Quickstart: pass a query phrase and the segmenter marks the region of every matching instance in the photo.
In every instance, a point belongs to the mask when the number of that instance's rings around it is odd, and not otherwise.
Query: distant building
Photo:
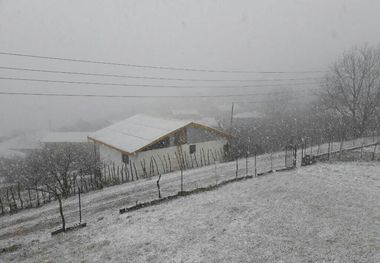
[[[4,141],[0,143],[0,157],[12,158],[13,157],[24,157],[28,154],[34,151],[42,149],[43,146],[54,145],[64,145],[69,143],[80,144],[88,144],[87,135],[88,137],[89,132],[47,132],[41,131],[39,132],[31,133],[24,135],[18,136]]]
[[[25,135],[21,135],[16,137],[11,138],[0,143],[0,156],[7,157],[15,157],[13,156],[21,157],[33,151],[41,148],[40,142],[39,141],[41,137],[44,134],[41,132],[33,132],[35,133],[30,133]]]
[[[40,139],[40,143],[43,145],[53,145],[51,144],[57,145],[61,144],[62,145],[70,143],[73,144],[88,144],[88,140],[87,137],[89,133],[90,132],[48,132]]]
[[[111,164],[120,167],[132,167],[140,175],[150,175],[164,172],[179,170],[181,167],[186,168],[191,168],[223,161],[225,153],[228,149],[227,143],[230,136],[223,131],[195,122],[160,118],[139,114],[114,124],[89,135],[88,139],[96,144],[100,161],[106,164]]]

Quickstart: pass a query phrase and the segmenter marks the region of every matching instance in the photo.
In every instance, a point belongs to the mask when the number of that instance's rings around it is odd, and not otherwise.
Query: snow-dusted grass
[[[356,162],[358,163],[345,163],[319,164],[286,172],[272,174],[227,185],[214,191],[189,196],[156,206],[120,215],[114,205],[96,205],[97,202],[107,203],[107,196],[114,198],[117,193],[123,193],[123,186],[114,187],[85,196],[85,204],[92,208],[84,215],[89,227],[77,231],[52,237],[46,229],[33,231],[27,234],[1,240],[0,248],[17,243],[22,245],[21,249],[11,253],[0,254],[0,261],[27,262],[217,262],[361,262],[380,262],[380,163]],[[8,224],[13,224],[13,230],[16,236],[19,226],[9,218]],[[39,223],[43,223],[46,213],[36,219]],[[41,209],[49,211],[50,204]]]

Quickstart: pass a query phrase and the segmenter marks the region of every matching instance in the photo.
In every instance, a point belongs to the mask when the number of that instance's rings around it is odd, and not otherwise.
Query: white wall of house
[[[171,171],[175,171],[180,169],[181,156],[183,156],[186,168],[193,168],[213,164],[216,162],[223,162],[224,157],[223,148],[227,141],[225,140],[217,140],[211,141],[190,144],[184,144],[179,147],[171,147],[152,150],[137,153],[137,154],[130,159],[134,162],[139,173],[143,173],[143,171],[141,163],[145,163],[146,170],[149,176],[151,159],[153,161],[154,165],[155,174],[157,174],[157,166],[161,174]],[[190,145],[195,145],[195,152],[190,155]]]
[[[99,158],[100,162],[101,162],[106,165],[111,165],[115,164],[115,166],[121,166],[123,165],[122,158],[122,152],[120,152],[120,151],[110,147],[103,144],[97,144],[98,148]]]
[[[216,140],[206,141],[195,143],[191,143],[183,144],[179,147],[175,146],[139,152],[134,155],[129,156],[129,165],[134,163],[134,167],[131,168],[135,173],[135,167],[139,177],[144,176],[144,171],[143,167],[145,167],[145,171],[148,176],[157,175],[157,166],[160,174],[163,174],[172,171],[180,170],[181,154],[183,158],[186,168],[194,168],[213,164],[216,162],[223,162],[224,156],[224,147],[227,143],[227,139],[220,139]],[[107,165],[114,165],[117,167],[124,167],[122,152],[99,143],[99,156],[101,161]],[[190,145],[195,145],[195,152],[190,155]]]

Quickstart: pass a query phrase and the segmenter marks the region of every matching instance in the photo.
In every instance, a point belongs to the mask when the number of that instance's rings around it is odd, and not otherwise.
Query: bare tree
[[[41,164],[42,174],[49,177],[49,182],[54,183],[54,188],[58,188],[64,198],[68,197],[78,174],[84,175],[93,174],[96,169],[97,163],[93,156],[93,152],[90,146],[78,144],[72,144],[69,143],[65,144],[54,145],[45,146],[38,154],[41,159]]]
[[[380,47],[374,48],[365,46],[361,48],[354,48],[343,54],[343,56],[331,66],[330,71],[327,75],[323,83],[324,88],[321,94],[321,103],[326,109],[333,110],[351,130],[355,137],[362,136],[365,131],[369,128],[371,123],[374,119],[379,110],[380,104]]]
[[[25,159],[26,174],[24,175],[24,179],[31,189],[50,194],[58,200],[60,213],[62,222],[62,230],[65,231],[66,227],[65,219],[63,211],[62,199],[69,196],[75,180],[78,173],[85,174],[92,174],[97,168],[97,164],[91,146],[76,144],[71,144],[67,144],[51,145],[43,147],[42,149],[31,154]]]

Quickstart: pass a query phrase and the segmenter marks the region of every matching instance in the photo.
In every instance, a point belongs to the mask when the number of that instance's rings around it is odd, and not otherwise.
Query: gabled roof
[[[108,146],[129,154],[139,151],[186,126],[192,125],[213,131],[227,137],[228,135],[218,130],[190,121],[186,121],[154,117],[143,114],[138,114],[88,135],[88,139]]]

